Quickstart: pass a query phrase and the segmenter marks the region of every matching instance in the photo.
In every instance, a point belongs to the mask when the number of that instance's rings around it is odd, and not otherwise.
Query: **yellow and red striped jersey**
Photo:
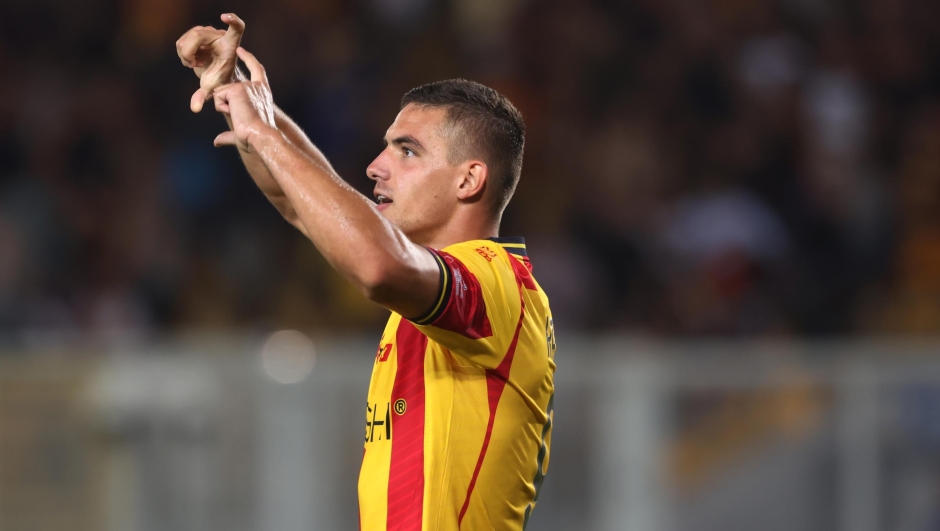
[[[436,304],[427,315],[411,320],[392,313],[377,352],[368,397],[364,456],[358,484],[361,531],[392,531],[523,530],[537,501],[539,490],[548,468],[553,414],[555,332],[547,297],[533,278],[523,238],[495,238],[458,243],[434,253],[441,269],[441,289]]]

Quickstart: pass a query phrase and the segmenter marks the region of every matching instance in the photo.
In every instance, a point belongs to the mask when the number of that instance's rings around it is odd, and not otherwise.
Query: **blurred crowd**
[[[372,196],[365,168],[377,153],[403,93],[417,84],[450,77],[467,77],[495,87],[513,100],[527,118],[527,150],[521,184],[504,220],[502,236],[526,236],[536,275],[550,297],[559,328],[609,330],[660,336],[767,336],[930,333],[940,331],[940,3],[932,0],[279,0],[264,2],[198,0],[5,0],[0,7],[0,301],[0,336],[16,338],[131,337],[190,331],[262,331],[287,327],[318,332],[378,330],[387,313],[357,295],[257,192],[233,150],[211,147],[225,122],[210,108],[195,116],[187,105],[198,80],[176,57],[174,43],[191,25],[221,25],[218,15],[234,10],[248,23],[243,44],[266,65],[277,103],[301,125],[351,184]]]

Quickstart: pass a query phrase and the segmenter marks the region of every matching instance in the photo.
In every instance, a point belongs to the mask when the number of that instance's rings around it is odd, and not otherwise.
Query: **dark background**
[[[0,335],[18,341],[36,337],[144,338],[169,332],[232,330],[261,332],[286,327],[312,331],[377,331],[387,313],[364,300],[334,273],[309,243],[282,221],[249,179],[233,149],[214,149],[211,141],[225,124],[210,108],[196,116],[187,107],[198,80],[176,58],[174,43],[191,25],[221,25],[218,14],[234,10],[248,23],[243,44],[266,65],[277,103],[298,121],[346,179],[363,192],[372,189],[365,173],[405,91],[421,83],[458,76],[484,82],[509,96],[526,116],[528,134],[523,179],[504,221],[502,234],[527,236],[536,276],[549,295],[560,328],[673,336],[798,336],[931,333],[940,329],[940,7],[936,0],[790,0],[632,1],[418,0],[221,2],[176,0],[83,1],[4,0],[0,10]]]

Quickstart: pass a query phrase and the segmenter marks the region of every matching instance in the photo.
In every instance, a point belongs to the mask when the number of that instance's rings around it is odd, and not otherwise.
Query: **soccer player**
[[[534,279],[523,238],[498,238],[500,219],[521,175],[525,127],[520,114],[506,98],[490,88],[465,80],[442,81],[415,88],[404,95],[400,112],[385,134],[386,147],[366,170],[375,183],[373,203],[346,184],[296,124],[275,106],[263,66],[239,45],[245,24],[233,14],[225,14],[228,30],[194,27],[176,43],[179,57],[200,76],[200,87],[191,100],[192,111],[199,112],[210,96],[231,127],[215,139],[215,146],[235,145],[255,183],[288,221],[301,231],[339,272],[369,298],[392,312],[377,349],[367,402],[364,456],[359,481],[360,527],[366,531],[523,530],[535,505],[548,466],[551,435],[555,339],[548,299]],[[246,64],[250,80],[236,70],[236,56]]]

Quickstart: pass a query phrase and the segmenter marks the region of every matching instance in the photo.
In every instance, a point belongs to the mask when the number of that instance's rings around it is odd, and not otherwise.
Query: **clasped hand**
[[[251,140],[266,132],[276,130],[275,109],[273,98],[264,68],[253,55],[239,45],[245,26],[235,14],[224,14],[221,19],[229,24],[229,29],[225,31],[209,27],[195,27],[182,36],[176,43],[178,55],[185,66],[192,68],[200,79],[200,87],[192,97],[191,108],[194,112],[201,112],[206,99],[213,97],[217,112],[224,113],[232,129],[219,135],[214,140],[214,146],[233,145],[244,151],[251,151]],[[236,57],[242,59],[250,73],[250,80],[239,79],[236,72]]]

